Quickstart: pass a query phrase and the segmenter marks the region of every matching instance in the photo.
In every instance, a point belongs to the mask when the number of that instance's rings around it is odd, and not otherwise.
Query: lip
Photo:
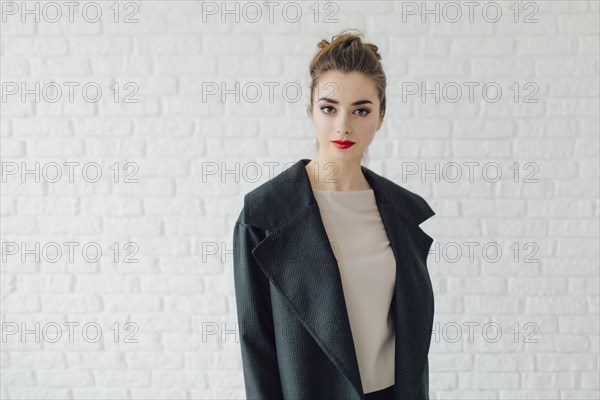
[[[331,141],[334,145],[337,148],[341,149],[345,149],[350,147],[356,143],[352,141],[341,141],[337,140],[335,141]]]

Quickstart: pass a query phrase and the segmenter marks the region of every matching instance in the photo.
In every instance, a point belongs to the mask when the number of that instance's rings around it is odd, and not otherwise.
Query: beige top
[[[394,293],[396,274],[396,262],[376,204],[374,191],[371,189],[351,192],[313,190],[328,237],[338,264],[364,392],[367,393],[383,389],[394,384],[395,334],[391,309],[391,301]]]

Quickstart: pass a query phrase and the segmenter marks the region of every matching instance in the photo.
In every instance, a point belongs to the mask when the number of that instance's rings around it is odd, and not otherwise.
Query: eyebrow
[[[352,103],[351,104],[352,106],[364,104],[373,104],[372,101],[368,100],[359,100]],[[337,100],[325,97],[323,97],[318,100],[319,101],[324,101],[335,104],[339,104],[339,101]]]

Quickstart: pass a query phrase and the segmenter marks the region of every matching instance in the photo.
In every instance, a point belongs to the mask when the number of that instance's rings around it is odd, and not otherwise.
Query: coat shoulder
[[[420,195],[400,185],[389,179],[370,170],[368,170],[369,175],[376,181],[382,192],[384,192],[389,202],[395,204],[399,208],[401,213],[409,220],[417,225],[421,223],[436,214],[426,200]]]
[[[244,206],[237,221],[247,225],[251,225],[268,230],[273,229],[284,220],[291,217],[296,213],[301,210],[303,205],[308,206],[306,199],[306,195],[302,196],[299,195],[304,187],[304,182],[299,181],[301,177],[297,173],[297,168],[285,170],[267,181],[263,183],[244,195]],[[304,199],[304,205],[300,200]]]
[[[272,230],[288,220],[298,216],[309,209],[314,202],[311,186],[302,159],[295,164],[249,192],[244,197],[244,207],[237,221],[247,225],[252,225],[267,230]],[[400,214],[412,223],[417,225],[436,214],[422,196],[365,167],[361,167],[366,177],[380,197],[395,207]]]

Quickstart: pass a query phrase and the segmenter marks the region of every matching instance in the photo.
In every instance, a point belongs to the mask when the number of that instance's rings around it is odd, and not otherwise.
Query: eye
[[[358,115],[361,116],[365,116],[369,114],[370,112],[370,110],[369,109],[361,108],[356,110],[355,109],[355,114],[358,110]],[[319,108],[326,114],[330,114],[332,112],[330,111],[325,111],[325,109],[329,109],[333,110],[333,107],[331,106],[323,106]]]
[[[328,114],[331,112],[327,112],[323,110],[328,109],[332,109],[332,107],[330,106],[323,106],[321,107],[320,108],[320,109],[324,111],[327,115]]]

